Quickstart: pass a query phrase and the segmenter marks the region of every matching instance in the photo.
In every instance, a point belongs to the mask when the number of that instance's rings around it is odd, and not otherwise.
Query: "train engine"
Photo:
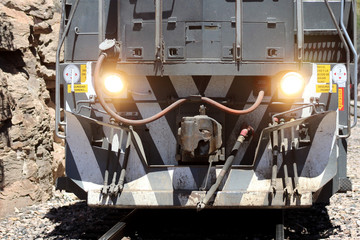
[[[351,183],[346,175],[346,162],[347,140],[356,121],[350,115],[349,106],[351,89],[357,95],[357,54],[354,46],[356,35],[356,1],[342,0],[325,1],[295,0],[167,0],[64,0],[59,46],[57,51],[56,112],[57,135],[66,141],[66,177],[57,179],[57,187],[73,192],[92,206],[131,208],[192,208],[200,210],[204,208],[290,208],[309,207],[318,202],[327,202],[334,193],[351,189]],[[64,60],[60,62],[62,52]]]

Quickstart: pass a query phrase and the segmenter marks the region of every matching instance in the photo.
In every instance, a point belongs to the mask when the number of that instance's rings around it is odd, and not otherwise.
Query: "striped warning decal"
[[[133,99],[137,101],[152,101],[147,103],[146,102],[136,103],[137,108],[140,113],[142,118],[147,118],[159,112],[168,106],[169,97],[175,98],[185,98],[194,95],[199,95],[215,98],[227,98],[230,93],[230,97],[234,95],[239,96],[238,89],[242,89],[246,88],[246,94],[240,95],[240,97],[248,97],[242,100],[248,104],[235,106],[240,109],[249,107],[255,100],[256,96],[253,95],[253,91],[250,84],[244,84],[244,81],[240,81],[233,76],[166,76],[162,77],[146,76],[132,76],[131,88]],[[177,135],[177,128],[176,121],[180,121],[174,115],[169,114],[153,122],[146,125],[148,129],[154,145],[158,153],[162,163],[166,165],[172,165],[177,164],[175,159],[177,143],[176,139]],[[259,109],[249,114],[240,117],[234,116],[232,121],[228,122],[228,128],[233,130],[226,140],[226,148],[230,150],[233,143],[236,139],[241,126],[245,122],[251,123],[255,130],[261,122],[262,117],[267,109],[267,105],[259,106]],[[242,156],[244,155],[248,145],[244,145],[240,151]],[[270,101],[265,98],[264,101]]]
[[[151,123],[147,124],[148,129],[154,143],[157,148],[162,160],[165,165],[171,165],[176,164],[175,156],[177,143],[174,135],[165,117],[163,117]],[[137,87],[134,92],[143,93],[149,93],[148,95],[138,94],[133,94],[133,99],[137,101],[140,100],[149,100],[147,101],[157,100],[153,90],[150,85],[148,79],[144,76],[137,76],[132,79],[132,84]],[[135,103],[143,119],[153,116],[162,110],[158,102],[153,102],[145,103]]]

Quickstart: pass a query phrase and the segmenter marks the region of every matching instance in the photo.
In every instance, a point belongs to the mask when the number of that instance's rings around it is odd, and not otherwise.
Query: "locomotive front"
[[[65,0],[63,4],[62,32],[57,54],[56,123],[65,128],[64,134],[57,130],[57,135],[66,139],[66,177],[57,179],[57,187],[71,191],[86,199],[89,205],[115,207],[160,207],[205,208],[243,207],[280,208],[311,206],[314,202],[327,201],[336,191],[352,189],[346,174],[346,139],[355,123],[350,117],[349,106],[351,87],[356,89],[357,55],[353,44],[356,34],[356,1],[261,0],[196,0],[190,1],[172,0],[168,1],[156,0]],[[64,63],[59,62],[60,50],[64,42]],[[60,106],[65,111],[65,118],[61,118]]]

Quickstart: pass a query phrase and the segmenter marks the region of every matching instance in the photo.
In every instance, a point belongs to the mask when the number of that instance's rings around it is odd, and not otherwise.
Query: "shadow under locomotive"
[[[213,209],[205,211],[198,212],[190,210],[160,209],[154,210],[144,209],[138,211],[135,216],[134,221],[128,222],[125,234],[132,239],[235,239],[272,239],[274,235],[274,229],[272,224],[279,213],[274,210],[247,210],[243,209],[233,210],[226,209],[220,210]],[[85,202],[78,202],[71,205],[52,209],[44,216],[58,225],[57,227],[45,236],[49,238],[97,239],[101,236],[131,210],[117,209],[91,208],[87,206]],[[294,239],[315,239],[324,238],[332,236],[335,232],[340,230],[340,226],[334,226],[331,222],[325,205],[321,204],[317,204],[310,208],[306,209],[289,209],[284,211],[285,226],[285,238]],[[153,220],[156,214],[156,221]]]

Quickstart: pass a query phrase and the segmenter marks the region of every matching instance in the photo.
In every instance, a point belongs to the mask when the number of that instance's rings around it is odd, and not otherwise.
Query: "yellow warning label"
[[[344,111],[344,88],[342,87],[339,88],[338,101],[338,107],[339,111]]]
[[[86,81],[86,74],[87,76],[86,69],[86,65],[81,65],[81,83],[87,82]]]
[[[320,83],[329,83],[330,81],[330,65],[317,65],[317,82]]]
[[[77,93],[87,93],[88,91],[88,85],[86,84],[74,84],[74,92]],[[67,91],[68,89],[68,93],[71,93],[71,84],[68,84]]]
[[[328,84],[317,84],[316,87],[316,93],[326,93],[330,92],[330,85]],[[332,84],[332,93],[336,93],[337,92],[337,88],[336,84]]]

